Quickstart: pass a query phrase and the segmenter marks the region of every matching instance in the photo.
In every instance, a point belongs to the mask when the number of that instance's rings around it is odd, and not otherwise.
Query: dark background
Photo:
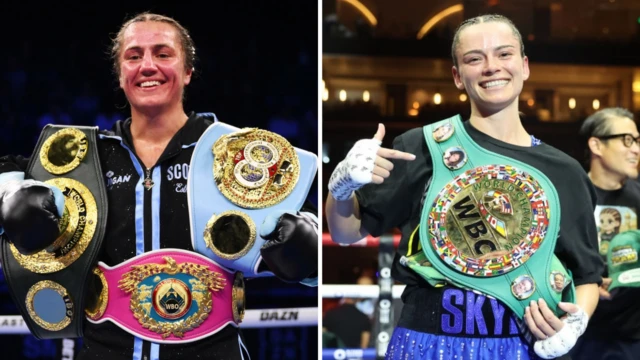
[[[110,2],[62,1],[44,3],[33,1],[4,1],[0,8],[2,41],[0,48],[0,155],[13,154],[30,155],[42,126],[47,123],[109,126],[117,119],[127,118],[130,112],[125,98],[116,81],[108,54],[111,40],[125,20],[142,11],[150,11],[173,17],[189,30],[196,46],[196,73],[186,91],[185,111],[215,112],[219,120],[238,127],[249,126],[265,128],[281,133],[295,146],[317,153],[318,5],[313,1],[280,0],[276,1],[185,1],[161,3],[150,1]],[[313,327],[244,330],[252,359],[315,359],[317,355],[317,329]],[[317,289],[298,285],[288,285],[276,280],[260,279],[247,282],[247,305],[249,309],[317,306]],[[29,336],[0,336],[1,359],[61,359],[61,341],[39,341]],[[18,315],[17,310],[11,301],[0,271],[0,315]],[[317,206],[317,190],[315,184],[308,198]]]

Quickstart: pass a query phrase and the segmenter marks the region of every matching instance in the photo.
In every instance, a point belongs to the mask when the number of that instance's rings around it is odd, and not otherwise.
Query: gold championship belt
[[[92,268],[100,251],[105,230],[107,206],[106,192],[97,149],[97,127],[72,127],[47,125],[42,132],[24,177],[34,179],[57,187],[65,197],[64,212],[59,224],[60,235],[48,248],[31,255],[22,255],[10,241],[2,242],[2,254],[3,268],[12,296],[32,334],[39,339],[81,337],[84,310],[87,305],[86,295]]]
[[[298,180],[300,169],[300,165],[295,150],[287,140],[278,134],[255,128],[250,128],[226,135],[222,135],[213,145],[214,163],[214,178],[219,191],[229,200],[242,208],[256,209],[265,208],[278,204],[292,192]]]
[[[316,155],[294,147],[283,137],[272,132],[255,128],[240,129],[217,121],[208,128],[198,141],[191,162],[188,186],[192,240],[194,249],[225,267],[243,272],[246,277],[273,276],[272,272],[258,271],[261,247],[266,241],[259,236],[259,228],[266,217],[276,210],[298,211],[302,206],[315,177],[317,162]]]

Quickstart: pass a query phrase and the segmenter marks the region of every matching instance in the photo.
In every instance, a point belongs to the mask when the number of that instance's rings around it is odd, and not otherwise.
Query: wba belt
[[[217,121],[207,129],[199,139],[192,155],[187,192],[189,205],[192,243],[194,249],[225,267],[241,271],[248,277],[274,276],[270,271],[258,271],[260,260],[260,249],[266,241],[259,236],[259,227],[267,216],[276,210],[298,210],[302,207],[314,180],[317,168],[317,155],[292,147],[287,140],[278,134],[254,128],[239,129]]]
[[[419,229],[420,252],[402,261],[434,285],[445,282],[464,288],[472,289],[499,299],[521,318],[530,301],[544,298],[551,309],[559,315],[563,312],[556,307],[560,301],[574,302],[575,292],[570,273],[554,254],[560,221],[560,203],[554,186],[544,174],[530,165],[484,149],[475,143],[466,132],[460,118],[456,116],[424,127],[424,134],[433,162],[433,174],[423,209]],[[410,241],[417,241],[415,234]]]
[[[244,285],[242,273],[234,273],[221,267],[204,256],[193,252],[177,249],[165,249],[144,253],[114,267],[110,267],[100,262],[94,272],[99,278],[102,288],[98,301],[93,308],[87,311],[89,322],[98,323],[110,321],[135,336],[156,343],[186,343],[196,341],[214,334],[228,324],[236,326],[241,322],[244,315]]]
[[[91,272],[101,248],[106,225],[107,205],[106,192],[97,149],[97,127],[72,127],[47,125],[43,130],[24,177],[39,180],[58,187],[65,196],[65,210],[60,222],[60,235],[50,247],[32,255],[21,255],[9,241],[2,242],[2,259],[4,272],[13,299],[33,335],[40,339],[82,337],[83,312],[87,302],[86,296]]]

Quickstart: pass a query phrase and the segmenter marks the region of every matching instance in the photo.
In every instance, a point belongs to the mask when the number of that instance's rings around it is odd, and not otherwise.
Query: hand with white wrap
[[[532,301],[531,306],[526,309],[524,318],[533,335],[538,339],[534,344],[534,351],[540,357],[546,359],[552,359],[567,354],[575,345],[578,338],[585,332],[589,318],[586,312],[582,308],[575,304],[562,302],[557,306],[568,314],[560,319],[550,310],[544,300],[540,299],[538,303]]]
[[[363,139],[356,142],[343,161],[337,165],[330,178],[328,188],[333,198],[339,201],[344,201],[350,199],[353,195],[354,191],[369,183],[382,184],[384,179],[389,177],[393,167],[393,163],[387,159],[414,160],[416,155],[400,151],[381,147],[382,141],[385,135],[385,128],[383,124],[379,124],[378,130],[372,139]]]

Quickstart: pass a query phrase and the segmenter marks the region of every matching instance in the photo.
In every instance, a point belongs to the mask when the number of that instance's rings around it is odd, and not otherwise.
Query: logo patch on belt
[[[42,166],[49,172],[55,175],[59,175],[67,173],[79,166],[87,153],[89,143],[85,134],[81,131],[74,128],[66,128],[56,132],[44,141],[39,155]]]
[[[508,165],[480,166],[456,177],[442,189],[435,199],[429,214],[428,225],[431,244],[441,258],[452,268],[464,274],[483,277],[500,275],[509,272],[526,262],[540,246],[549,224],[549,208],[546,196],[539,184],[530,174]]]
[[[71,322],[74,316],[74,304],[66,289],[61,285],[55,282],[48,280],[42,280],[31,286],[26,296],[27,311],[36,324],[45,329],[51,331],[58,331],[67,327]]]
[[[160,334],[165,338],[170,336],[183,337],[185,332],[200,326],[209,315],[212,310],[212,300],[211,291],[218,291],[226,287],[226,282],[220,273],[208,269],[208,267],[193,263],[186,263],[177,264],[173,257],[163,257],[167,264],[149,264],[132,266],[132,270],[124,274],[119,283],[119,288],[131,295],[130,307],[135,317],[143,327]]]
[[[219,214],[214,214],[208,222],[204,232],[204,240],[207,246],[218,256],[224,259],[237,259],[247,254],[255,243],[256,237],[256,226],[252,219],[246,214],[242,212],[234,210],[230,210]]]
[[[439,143],[447,140],[453,135],[454,131],[453,125],[450,123],[446,123],[434,129],[432,134],[435,141]]]
[[[214,178],[221,193],[233,203],[244,208],[255,209],[270,207],[279,203],[287,197],[293,190],[298,180],[300,168],[298,157],[295,150],[285,138],[279,135],[268,131],[251,128],[247,128],[237,132],[221,136],[213,145],[214,163]]]
[[[179,319],[188,312],[191,307],[192,297],[190,288],[183,282],[175,278],[168,278],[161,281],[153,288],[152,301],[154,309],[158,315],[166,319]]]
[[[561,293],[567,285],[569,285],[571,281],[569,278],[568,280],[566,275],[558,271],[553,271],[550,273],[549,280],[551,287],[551,289],[557,293]]]
[[[518,299],[523,300],[529,298],[534,293],[536,288],[534,279],[528,275],[522,275],[513,280],[511,286],[511,290],[513,295]]]
[[[461,168],[467,163],[468,157],[465,151],[461,148],[456,146],[457,147],[452,147],[447,149],[443,154],[443,161],[446,167],[452,170],[457,170]]]

